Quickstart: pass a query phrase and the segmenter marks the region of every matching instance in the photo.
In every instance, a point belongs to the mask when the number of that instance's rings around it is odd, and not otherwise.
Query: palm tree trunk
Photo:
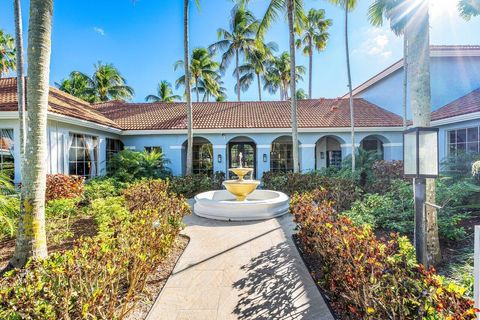
[[[199,78],[195,77],[195,85],[196,97],[196,101],[197,103],[200,102],[200,96],[198,84],[198,79]]]
[[[22,20],[21,5],[20,0],[14,0],[15,29],[16,48],[17,82],[18,105],[19,117],[20,147],[20,151],[22,167],[23,167],[23,159],[25,151],[25,134],[26,130],[25,115],[25,84],[24,73],[23,40]]]
[[[309,43],[310,48],[309,51],[309,91],[308,95],[309,94],[308,98],[311,99],[312,99],[312,84],[313,66],[313,54],[312,45],[312,41],[310,38]]]
[[[409,28],[407,33],[408,47],[408,81],[410,88],[410,105],[412,109],[413,123],[413,127],[430,127],[431,118],[430,52],[429,25],[429,21],[428,6],[424,6],[421,10],[419,19]],[[426,235],[426,261],[428,265],[433,265],[440,261],[441,255],[438,233],[437,214],[436,209],[430,206],[426,206],[426,212],[425,230],[416,230],[416,234],[419,231]],[[426,197],[426,201],[430,203],[435,203],[435,179],[426,179],[426,185],[425,189]]]
[[[30,0],[30,11],[28,41],[28,75],[27,92],[29,105],[27,138],[29,142],[26,146],[24,164],[22,187],[23,210],[20,214],[18,235],[17,235],[15,252],[10,264],[16,267],[22,267],[30,257],[41,259],[47,257],[47,248],[45,226],[45,205],[46,169],[44,163],[47,153],[47,118],[49,87],[49,72],[51,49],[51,27],[53,8],[53,0]]]
[[[236,57],[236,71],[237,89],[237,100],[240,101],[241,99],[241,95],[240,80],[239,63],[239,53],[237,48],[235,53]]]
[[[258,91],[259,101],[262,101],[262,97],[261,82],[260,74],[259,73],[255,74],[257,75]]]
[[[294,4],[293,0],[288,0],[288,16],[289,34],[290,56],[290,81],[291,103],[291,118],[293,150],[293,168],[295,173],[300,172],[299,161],[299,150],[298,133],[297,112],[296,89],[296,74],[295,47],[294,24]]]
[[[186,107],[187,119],[187,143],[186,166],[186,175],[191,175],[193,171],[193,134],[192,130],[193,125],[192,116],[192,110],[191,91],[190,84],[191,78],[190,74],[189,51],[189,0],[184,0],[184,48],[185,82],[185,91],[187,103]]]
[[[355,158],[356,156],[355,137],[354,109],[353,101],[352,86],[351,74],[350,63],[349,47],[348,32],[348,1],[345,1],[345,40],[346,52],[347,74],[348,78],[349,98],[350,117],[351,127],[351,138],[352,172],[356,171],[355,170]]]
[[[403,91],[403,127],[405,131],[407,128],[407,101],[408,79],[408,43],[407,38],[406,31],[404,31],[403,40],[403,50],[404,60],[403,58],[404,64],[404,70]]]

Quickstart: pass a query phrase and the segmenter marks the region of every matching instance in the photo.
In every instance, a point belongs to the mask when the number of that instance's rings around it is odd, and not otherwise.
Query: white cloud
[[[103,36],[105,35],[105,32],[103,28],[95,26],[96,27],[93,27],[94,32],[95,32],[100,35]]]
[[[391,46],[391,37],[393,37],[392,33],[387,30],[383,29],[375,28],[372,27],[365,30],[362,35],[363,40],[360,46],[352,51],[353,54],[358,54],[370,56],[375,56],[383,58],[388,58],[392,55]]]

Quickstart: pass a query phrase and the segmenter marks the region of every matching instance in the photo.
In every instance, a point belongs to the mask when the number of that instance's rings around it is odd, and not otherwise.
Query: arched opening
[[[291,136],[282,136],[277,138],[273,141],[271,146],[270,161],[270,172],[279,172],[286,173],[294,171],[293,160],[293,141]],[[299,145],[300,147],[300,140]]]
[[[345,142],[341,138],[334,136],[324,136],[317,141],[315,146],[316,152],[315,151],[316,159],[316,169],[318,170],[323,168],[334,167],[340,167],[342,160],[342,153],[341,144]]]
[[[363,150],[371,152],[375,152],[379,160],[384,160],[384,142],[388,142],[384,137],[376,135],[371,135],[366,137],[361,141],[360,146]]]
[[[193,160],[192,165],[193,165],[192,170],[193,174],[204,174],[209,176],[213,175],[213,146],[209,140],[205,138],[201,137],[193,137],[193,152],[192,156]],[[186,156],[188,141],[185,141],[183,145],[184,158],[186,159]],[[184,164],[184,172],[186,172],[186,161]]]
[[[246,168],[253,168],[252,178],[256,178],[256,171],[257,167],[256,160],[256,144],[251,138],[242,136],[240,137],[236,137],[230,140],[228,144],[228,168],[234,168],[242,166]],[[233,174],[229,172],[228,174],[230,178],[235,178]],[[240,156],[239,158],[240,152],[242,155],[242,163],[239,162]]]

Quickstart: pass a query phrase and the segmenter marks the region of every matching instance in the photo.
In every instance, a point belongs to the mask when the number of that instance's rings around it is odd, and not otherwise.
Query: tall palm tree
[[[223,82],[219,73],[216,77],[217,78],[200,79],[198,84],[198,88],[199,92],[203,94],[202,102],[210,102],[210,98],[214,98],[215,101],[224,101],[227,96],[227,89],[223,86]],[[196,88],[193,89],[196,90]]]
[[[168,81],[162,81],[158,84],[157,91],[157,95],[155,95],[151,94],[146,96],[145,101],[150,102],[172,102],[176,100],[181,100],[181,97],[178,95],[174,95],[173,92],[171,85]]]
[[[7,74],[7,73],[16,69],[16,60],[15,39],[11,35],[6,33],[0,28],[0,79],[3,74]]]
[[[25,113],[25,93],[24,60],[23,38],[22,17],[21,5],[20,0],[14,0],[15,31],[16,64],[17,74],[17,92],[18,100],[19,120],[20,124],[19,128],[20,138],[20,150],[22,167],[23,169],[23,159],[25,151],[25,146],[26,142],[25,135],[26,130]]]
[[[190,52],[189,45],[189,6],[190,0],[184,0],[184,64],[184,77],[186,102],[187,126],[187,143],[186,166],[186,174],[190,176],[193,172],[193,119],[192,110],[191,87],[191,80],[190,67],[189,56]],[[200,0],[194,0],[198,9],[200,6]]]
[[[29,257],[40,259],[47,257],[47,248],[45,226],[45,205],[46,167],[44,163],[47,153],[47,120],[49,85],[49,72],[51,49],[51,27],[53,8],[53,0],[30,0],[30,10],[28,40],[28,68],[27,99],[29,104],[27,141],[22,182],[22,205],[19,220],[19,226],[17,235],[15,253],[9,264],[15,267],[23,267]]]
[[[349,95],[350,123],[351,121],[351,145],[352,153],[351,151],[352,159],[351,163],[352,171],[355,171],[355,157],[356,153],[355,138],[354,107],[353,102],[352,85],[351,74],[350,55],[349,50],[348,27],[348,15],[349,11],[353,10],[357,4],[357,0],[329,0],[330,2],[343,8],[345,20],[344,21],[344,31],[346,60]]]
[[[256,77],[257,82],[258,94],[259,101],[262,101],[262,86],[261,79],[266,73],[268,68],[271,64],[274,57],[272,51],[278,51],[278,46],[275,42],[271,42],[267,44],[260,43],[259,47],[258,47],[251,51],[246,52],[245,56],[246,60],[246,63],[238,67],[238,72],[240,75],[240,85],[242,90],[244,91],[248,90],[250,86]]]
[[[90,86],[91,82],[87,76],[83,74],[76,71],[72,71],[68,77],[64,79],[59,82],[55,82],[55,85],[61,90],[74,96],[84,100],[92,103],[97,102],[97,98],[95,95],[94,89]]]
[[[215,79],[218,79],[220,65],[214,60],[212,55],[208,49],[204,48],[195,48],[192,53],[190,65],[189,72],[191,76],[191,80],[189,86],[193,85],[196,93],[196,99],[198,103],[200,100],[200,91],[199,82],[203,80],[204,81],[215,81]],[[176,81],[176,87],[184,86],[188,83],[185,80],[185,75],[181,75]],[[178,60],[175,65],[175,70],[180,67],[184,66],[184,60]]]
[[[296,40],[296,48],[303,48],[303,53],[309,57],[309,78],[308,97],[312,98],[312,85],[313,63],[313,52],[315,48],[319,52],[325,49],[329,36],[328,29],[332,24],[332,19],[325,19],[325,10],[321,9],[317,10],[311,8],[307,15],[305,23],[301,25],[298,31],[300,38]]]
[[[478,0],[460,0],[458,4],[458,8],[461,16],[466,20],[468,20],[472,18],[473,17],[480,15],[480,1]]]
[[[266,89],[271,93],[276,93],[279,89],[280,91],[281,100],[287,100],[291,98],[288,93],[289,89],[292,85],[292,82],[297,82],[304,79],[302,76],[305,72],[305,66],[296,66],[296,71],[295,73],[296,81],[292,81],[291,62],[290,64],[291,59],[288,52],[283,52],[280,56],[273,59],[270,66],[267,69],[264,79],[265,84],[264,87]]]
[[[237,98],[239,102],[241,98],[240,71],[239,73],[240,55],[244,55],[251,51],[254,51],[257,47],[255,36],[258,30],[259,22],[255,17],[252,12],[248,11],[243,5],[237,5],[232,9],[230,24],[230,30],[220,28],[217,30],[219,41],[211,45],[209,49],[214,52],[218,50],[224,51],[223,52],[221,68],[225,70],[228,66],[234,57],[235,59],[235,66],[236,86]]]

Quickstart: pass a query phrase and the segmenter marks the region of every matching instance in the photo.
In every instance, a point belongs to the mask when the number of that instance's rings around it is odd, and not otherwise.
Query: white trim
[[[402,147],[403,145],[403,143],[384,143],[383,146],[386,147]]]
[[[291,128],[230,128],[226,129],[198,129],[194,130],[195,134],[218,134],[231,133],[236,134],[259,133],[291,133]],[[187,129],[174,129],[172,130],[128,130],[122,131],[121,135],[133,136],[140,135],[166,135],[187,134]],[[301,133],[317,133],[340,132],[350,132],[350,127],[320,127],[316,128],[300,128],[297,130]],[[395,127],[356,127],[355,132],[383,132],[387,131],[394,132],[400,132],[404,130],[401,126]]]
[[[127,150],[136,150],[136,146],[124,146],[124,149]]]
[[[169,149],[176,150],[185,149],[185,147],[183,146],[177,146],[179,145],[175,146],[176,145],[172,146],[169,146]]]
[[[347,143],[345,144],[344,144],[339,145],[343,148],[350,148],[352,144],[351,143]],[[355,147],[357,148],[361,146],[360,145],[359,143],[355,143]]]
[[[113,133],[121,134],[122,130],[120,129],[113,128],[108,126],[95,123],[90,121],[78,119],[73,117],[62,115],[55,113],[49,111],[47,115],[48,115],[48,120],[52,120],[61,122],[80,126],[99,130],[108,132]]]
[[[480,112],[472,112],[474,113],[470,113],[461,115],[438,120],[435,120],[431,122],[431,126],[440,126],[450,124],[467,121],[474,120],[479,120],[480,118]]]
[[[301,144],[300,143],[299,148],[313,148],[317,146],[314,144]]]
[[[228,147],[225,145],[213,145],[213,148],[216,149],[225,149]]]
[[[267,144],[265,145],[257,145],[257,149],[270,149],[271,147],[272,146]]]
[[[0,114],[0,120],[18,119],[19,117],[19,112],[17,111],[1,111]]]

